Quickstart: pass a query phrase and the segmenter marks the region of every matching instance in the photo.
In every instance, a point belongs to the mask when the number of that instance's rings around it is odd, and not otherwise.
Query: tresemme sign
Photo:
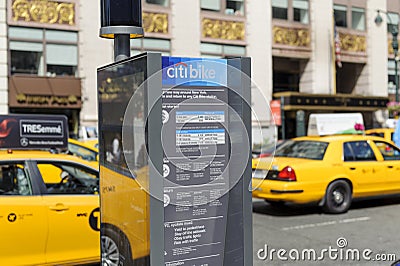
[[[68,142],[68,130],[67,119],[65,116],[45,115],[41,116],[35,115],[0,115],[0,148],[13,149],[39,149],[62,148],[67,148]]]

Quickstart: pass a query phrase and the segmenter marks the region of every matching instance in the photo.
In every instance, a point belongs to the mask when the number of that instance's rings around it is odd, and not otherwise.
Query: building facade
[[[292,137],[303,134],[308,115],[315,112],[362,112],[367,127],[379,126],[382,121],[388,98],[395,96],[394,55],[391,46],[391,28],[398,28],[400,8],[400,0],[269,0],[265,1],[247,0],[143,0],[143,26],[146,33],[144,39],[131,40],[132,54],[148,51],[157,51],[164,55],[198,57],[224,57],[247,56],[252,58],[253,99],[251,104],[257,115],[253,118],[264,128],[273,127],[275,122],[268,105],[270,100],[279,100],[283,110],[284,119],[279,127],[279,137]],[[100,20],[100,2],[72,0],[52,1],[8,0],[0,4],[0,113],[43,113],[66,114],[69,119],[71,135],[77,135],[79,125],[95,125],[97,121],[97,96],[96,69],[113,61],[113,41],[99,38]],[[384,21],[380,25],[375,22],[378,9]]]

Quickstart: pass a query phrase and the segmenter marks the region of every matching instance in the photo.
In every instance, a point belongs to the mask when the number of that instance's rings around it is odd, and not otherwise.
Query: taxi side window
[[[99,181],[97,172],[85,168],[79,165],[72,164],[63,162],[38,162],[37,165],[47,189],[47,194],[98,194]]]
[[[18,195],[25,196],[32,195],[32,188],[28,174],[25,169],[23,164],[15,163],[11,163],[7,164],[0,164],[0,195]]]
[[[349,143],[344,143],[344,157],[343,155],[344,161],[355,161],[354,153],[353,152]]]
[[[379,141],[375,141],[376,146],[377,146],[381,153],[385,161],[394,160],[400,160],[400,150],[396,147],[393,145],[389,143]]]
[[[376,161],[376,158],[374,153],[369,144],[365,141],[354,141],[350,142],[345,142],[344,145],[343,150],[344,152],[343,157],[344,161]]]

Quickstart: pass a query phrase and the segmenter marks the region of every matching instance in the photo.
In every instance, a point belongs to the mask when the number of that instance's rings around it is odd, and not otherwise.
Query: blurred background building
[[[392,43],[393,29],[398,29],[400,6],[400,0],[196,0],[143,0],[143,26],[146,32],[145,38],[131,41],[132,54],[148,51],[157,51],[165,55],[199,57],[224,57],[247,56],[252,57],[253,98],[252,103],[262,127],[267,130],[273,128],[275,123],[267,102],[278,99],[276,111],[283,107],[284,122],[284,133],[286,138],[304,134],[304,128],[310,113],[321,112],[362,112],[368,128],[380,126],[384,122],[386,105],[389,97],[394,99],[396,92],[395,76],[396,66]],[[68,116],[71,135],[77,135],[79,126],[97,125],[97,101],[96,68],[113,61],[113,41],[99,38],[100,18],[100,1],[66,0],[61,1],[39,0],[9,0],[0,2],[0,113],[31,113],[64,114]],[[264,94],[266,101],[261,100],[257,88]],[[283,135],[278,120],[279,138]],[[376,20],[379,11],[381,21]]]

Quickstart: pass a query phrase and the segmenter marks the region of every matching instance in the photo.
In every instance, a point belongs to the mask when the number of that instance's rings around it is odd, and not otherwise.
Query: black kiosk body
[[[252,218],[251,179],[251,155],[250,58],[219,59],[163,57],[158,53],[145,53],[102,67],[98,69],[98,84],[100,148],[100,174],[102,261],[111,265],[184,265],[235,266],[252,265]]]

